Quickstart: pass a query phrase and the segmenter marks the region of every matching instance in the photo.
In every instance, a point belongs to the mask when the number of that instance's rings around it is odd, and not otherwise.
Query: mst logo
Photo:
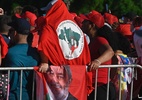
[[[60,46],[62,50],[63,54],[65,58],[65,59],[69,59],[69,60],[79,57],[83,50],[84,44],[84,36],[82,31],[81,30],[73,21],[69,20],[65,20],[63,21],[58,25],[57,30],[58,37]]]

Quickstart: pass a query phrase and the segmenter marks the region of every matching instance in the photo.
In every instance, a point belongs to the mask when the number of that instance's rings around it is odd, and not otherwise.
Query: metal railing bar
[[[35,68],[33,67],[0,67],[0,70],[33,70]]]
[[[7,93],[8,97],[7,95],[7,100],[9,100],[9,96],[10,88],[9,90],[10,86],[9,87],[10,79],[10,70],[8,70],[8,82]]]
[[[133,94],[133,85],[134,73],[134,68],[132,68],[132,76],[131,87],[130,96],[130,100],[132,100]]]
[[[110,75],[110,67],[108,70],[108,78],[107,83],[108,81],[107,86],[107,100],[109,100],[109,91],[110,81],[110,77],[109,79]]]
[[[118,68],[123,69],[121,68],[128,67],[133,68],[132,71],[133,69],[132,76],[131,87],[130,96],[130,100],[132,100],[133,92],[133,86],[134,72],[134,68],[138,68],[142,69],[142,66],[137,64],[133,64],[129,65],[100,65],[99,68],[108,68],[109,72],[108,70],[108,78],[110,77],[110,69],[113,68]],[[15,70],[16,71],[21,71],[20,82],[21,80],[20,87],[20,100],[22,100],[22,83],[23,71],[26,70],[32,70],[35,68],[33,67],[0,67],[0,70],[3,71],[5,70],[8,71],[8,82],[10,78],[10,72]],[[33,77],[32,96],[32,100],[36,99],[34,97],[35,93],[34,95],[35,85],[34,81],[35,79],[35,73],[32,74],[34,74]],[[97,78],[95,78],[95,85],[94,100],[96,100],[97,96]],[[108,79],[107,89],[107,100],[109,100],[109,88],[110,86],[109,81]],[[119,100],[121,100],[121,81],[118,83],[120,83],[119,90]],[[96,77],[98,77],[98,68],[96,71]],[[122,80],[121,71],[120,73],[120,80]],[[139,94],[138,97],[140,98],[142,97],[139,97]]]
[[[34,96],[35,84],[35,72],[33,72],[33,81],[32,94],[32,100],[34,100]]]
[[[22,80],[23,74],[23,70],[21,70],[20,81],[20,100],[22,100]]]
[[[120,68],[123,67],[121,68],[128,67],[137,67],[142,69],[142,66],[141,66],[137,64],[132,64],[130,65],[100,65],[99,68],[110,68],[108,67],[113,68]]]
[[[95,82],[95,89],[94,96],[94,100],[96,100],[97,94],[97,81],[98,73],[98,69],[96,69],[96,73]]]
[[[122,94],[121,90],[121,86],[122,74],[121,72],[123,71],[121,67],[120,69],[120,73],[119,80],[119,100],[123,99],[121,97],[121,92]],[[118,75],[119,75],[119,74],[118,73]]]

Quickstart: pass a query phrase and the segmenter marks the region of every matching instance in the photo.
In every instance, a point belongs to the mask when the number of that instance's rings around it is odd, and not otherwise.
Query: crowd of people
[[[90,11],[85,14],[78,14],[69,11],[69,5],[61,0],[52,0],[47,6],[40,9],[41,11],[46,12],[41,16],[38,14],[39,10],[35,7],[31,5],[19,6],[15,7],[12,12],[11,16],[5,14],[3,9],[0,7],[0,48],[1,54],[0,65],[7,67],[28,67],[39,66],[39,72],[44,73],[54,73],[55,69],[51,69],[50,65],[58,66],[67,65],[88,65],[88,72],[92,72],[92,87],[95,87],[96,69],[98,69],[97,86],[97,93],[96,100],[106,100],[107,94],[107,85],[109,81],[109,100],[116,100],[118,91],[117,90],[116,78],[120,70],[120,69],[111,70],[111,75],[108,80],[108,68],[99,68],[100,65],[112,65],[127,64],[131,64],[131,62],[125,62],[132,57],[137,58],[137,64],[142,65],[142,17],[131,12],[125,14],[120,18],[113,14],[108,12],[102,13],[95,10]],[[19,71],[11,71],[10,76],[10,89],[9,100],[20,100],[20,83],[19,79],[20,73]],[[22,100],[31,100],[32,96],[31,94],[32,89],[31,87],[32,83],[31,79],[33,76],[33,71],[24,71],[23,73],[22,96]],[[142,71],[137,68],[138,74],[137,80],[135,80],[134,88],[134,92],[133,99],[137,100],[137,95],[142,94],[141,90],[141,75]],[[94,100],[94,96],[95,88],[89,95],[85,94],[86,96],[86,100]],[[125,100],[129,99],[129,92],[121,99]],[[51,79],[47,78],[47,81],[53,80]],[[76,98],[70,100],[77,100]]]

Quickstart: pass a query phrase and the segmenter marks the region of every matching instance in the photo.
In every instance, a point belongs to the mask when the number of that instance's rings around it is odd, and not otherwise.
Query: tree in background
[[[142,9],[141,11],[142,5],[142,0],[64,0],[70,3],[70,9],[68,9],[72,12],[74,12],[78,14],[83,13],[87,13],[91,11],[92,10],[96,10],[102,13],[106,12],[107,10],[107,13],[110,8],[111,12],[119,17],[120,17],[124,14],[128,12],[134,12],[139,15],[142,15]],[[10,14],[12,9],[17,5],[23,6],[26,5],[32,5],[38,8],[39,10],[42,7],[46,6],[50,0],[0,0],[0,7],[1,7],[6,11],[7,11],[8,14]],[[107,7],[106,5],[107,3]]]
[[[92,10],[96,10],[100,12],[102,12],[104,8],[103,5],[104,7],[103,2],[104,4],[104,0],[84,0],[82,1],[78,0],[74,0],[71,4],[71,8],[70,6],[71,10],[70,8],[71,12],[75,12],[79,14],[82,13],[87,13],[91,11]]]
[[[140,15],[140,10],[139,12],[140,9],[138,5],[135,4],[137,3],[133,1],[135,0],[118,0],[120,1],[112,0],[108,0],[110,7],[109,5],[111,12],[112,10],[112,13],[120,17],[128,12],[134,12],[139,15]]]
[[[71,5],[71,9],[70,10],[79,13],[77,14],[82,13],[87,13],[91,11],[92,10],[96,10],[103,13],[104,12],[106,11],[107,13],[109,9],[110,11],[111,9],[111,11],[113,14],[118,16],[119,17],[120,17],[128,12],[134,12],[139,15],[142,15],[142,9],[141,11],[142,5],[142,0],[84,0],[82,1],[78,0],[74,0]],[[106,3],[108,7],[108,8],[107,10],[106,7]]]

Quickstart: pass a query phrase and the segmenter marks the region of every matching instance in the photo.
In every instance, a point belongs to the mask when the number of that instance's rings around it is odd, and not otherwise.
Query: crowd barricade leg
[[[7,79],[8,83],[6,87],[7,87],[7,92],[5,98],[4,96],[0,97],[0,100],[9,100],[10,85],[9,82],[10,84],[10,75],[11,71],[19,71],[20,73],[20,80],[19,78],[20,84],[20,91],[19,100],[22,100],[22,91],[23,77],[22,79],[23,75],[23,72],[26,71],[33,71],[34,76],[33,74],[33,80],[30,81],[32,81],[32,85],[31,88],[32,86],[32,91],[31,95],[32,99],[30,100],[35,100],[34,96],[35,98],[35,72],[32,70],[35,68],[31,67],[1,67],[0,70],[0,72],[4,72],[7,76]],[[1,84],[0,87],[0,88],[4,88]],[[0,78],[2,78],[1,76]],[[3,81],[2,79],[1,81]]]
[[[142,66],[136,64],[132,64],[130,65],[100,65],[99,68],[108,68],[108,76],[109,78],[110,76],[111,69],[115,68],[119,68],[120,70],[118,81],[119,81],[118,84],[118,90],[116,89],[117,90],[116,94],[117,96],[116,95],[116,100],[133,100],[134,98],[134,89],[133,91],[134,87],[135,83],[134,85],[134,79],[137,80],[137,74],[135,70],[137,69],[135,68],[140,68],[138,69],[142,70]],[[127,72],[130,74],[131,74],[131,79],[128,79],[132,81],[130,83],[128,82],[124,82],[123,84],[123,81],[125,77],[122,72],[123,72],[123,69],[127,67],[127,68],[131,68],[131,72],[130,70],[131,73]],[[94,100],[97,100],[97,82],[98,72],[98,68],[96,71],[96,75],[95,82],[96,84],[95,85]],[[109,99],[110,97],[109,98],[110,91],[110,86],[109,81],[110,81],[108,77],[107,87],[107,95],[106,100],[111,100]],[[141,100],[142,98],[142,96],[141,98],[139,94],[138,93],[137,98],[139,98]],[[130,78],[129,76],[126,77]],[[126,71],[125,72],[126,74]],[[127,86],[124,86],[125,85]],[[124,90],[125,89],[127,90]]]
[[[109,78],[110,76],[111,69],[116,68],[120,68],[121,72],[122,70],[122,68],[127,67],[132,68],[132,74],[131,72],[132,76],[131,83],[129,84],[129,88],[127,92],[127,98],[126,100],[133,100],[133,93],[134,89],[133,91],[134,87],[133,88],[134,84],[134,79],[138,79],[135,77],[138,76],[135,70],[136,68],[140,68],[138,69],[142,70],[142,66],[136,64],[133,64],[129,65],[102,65],[98,67],[101,68],[108,68],[108,76]],[[8,78],[8,82],[9,80],[11,71],[18,70],[20,71],[20,100],[22,100],[22,82],[23,72],[25,71],[32,70],[33,72],[33,67],[2,67],[1,66],[0,71],[7,71]],[[36,100],[35,95],[35,90],[36,92],[35,86],[36,82],[35,84],[35,73],[32,74],[34,74],[33,76],[33,80],[31,80],[33,84],[31,87],[32,87],[32,100]],[[118,91],[119,89],[118,95],[117,93],[118,97],[117,96],[116,100],[123,100],[125,99],[122,99],[123,94],[122,91],[122,84],[119,84]],[[109,98],[110,93],[110,87],[111,87],[109,83],[109,82],[110,81],[108,77],[107,91],[107,96],[106,100],[111,100],[109,99],[110,97]],[[97,96],[96,98],[97,94],[97,78],[95,78],[95,84],[94,100],[96,100]],[[119,82],[120,83],[122,83],[122,79],[123,79],[122,75],[120,73]],[[9,98],[9,88],[6,88],[8,89],[7,92],[7,97],[6,99],[8,100]],[[98,77],[98,68],[96,71],[96,77]],[[138,93],[137,98],[142,99],[142,96],[141,98],[139,94]],[[9,87],[9,85],[7,86]]]

